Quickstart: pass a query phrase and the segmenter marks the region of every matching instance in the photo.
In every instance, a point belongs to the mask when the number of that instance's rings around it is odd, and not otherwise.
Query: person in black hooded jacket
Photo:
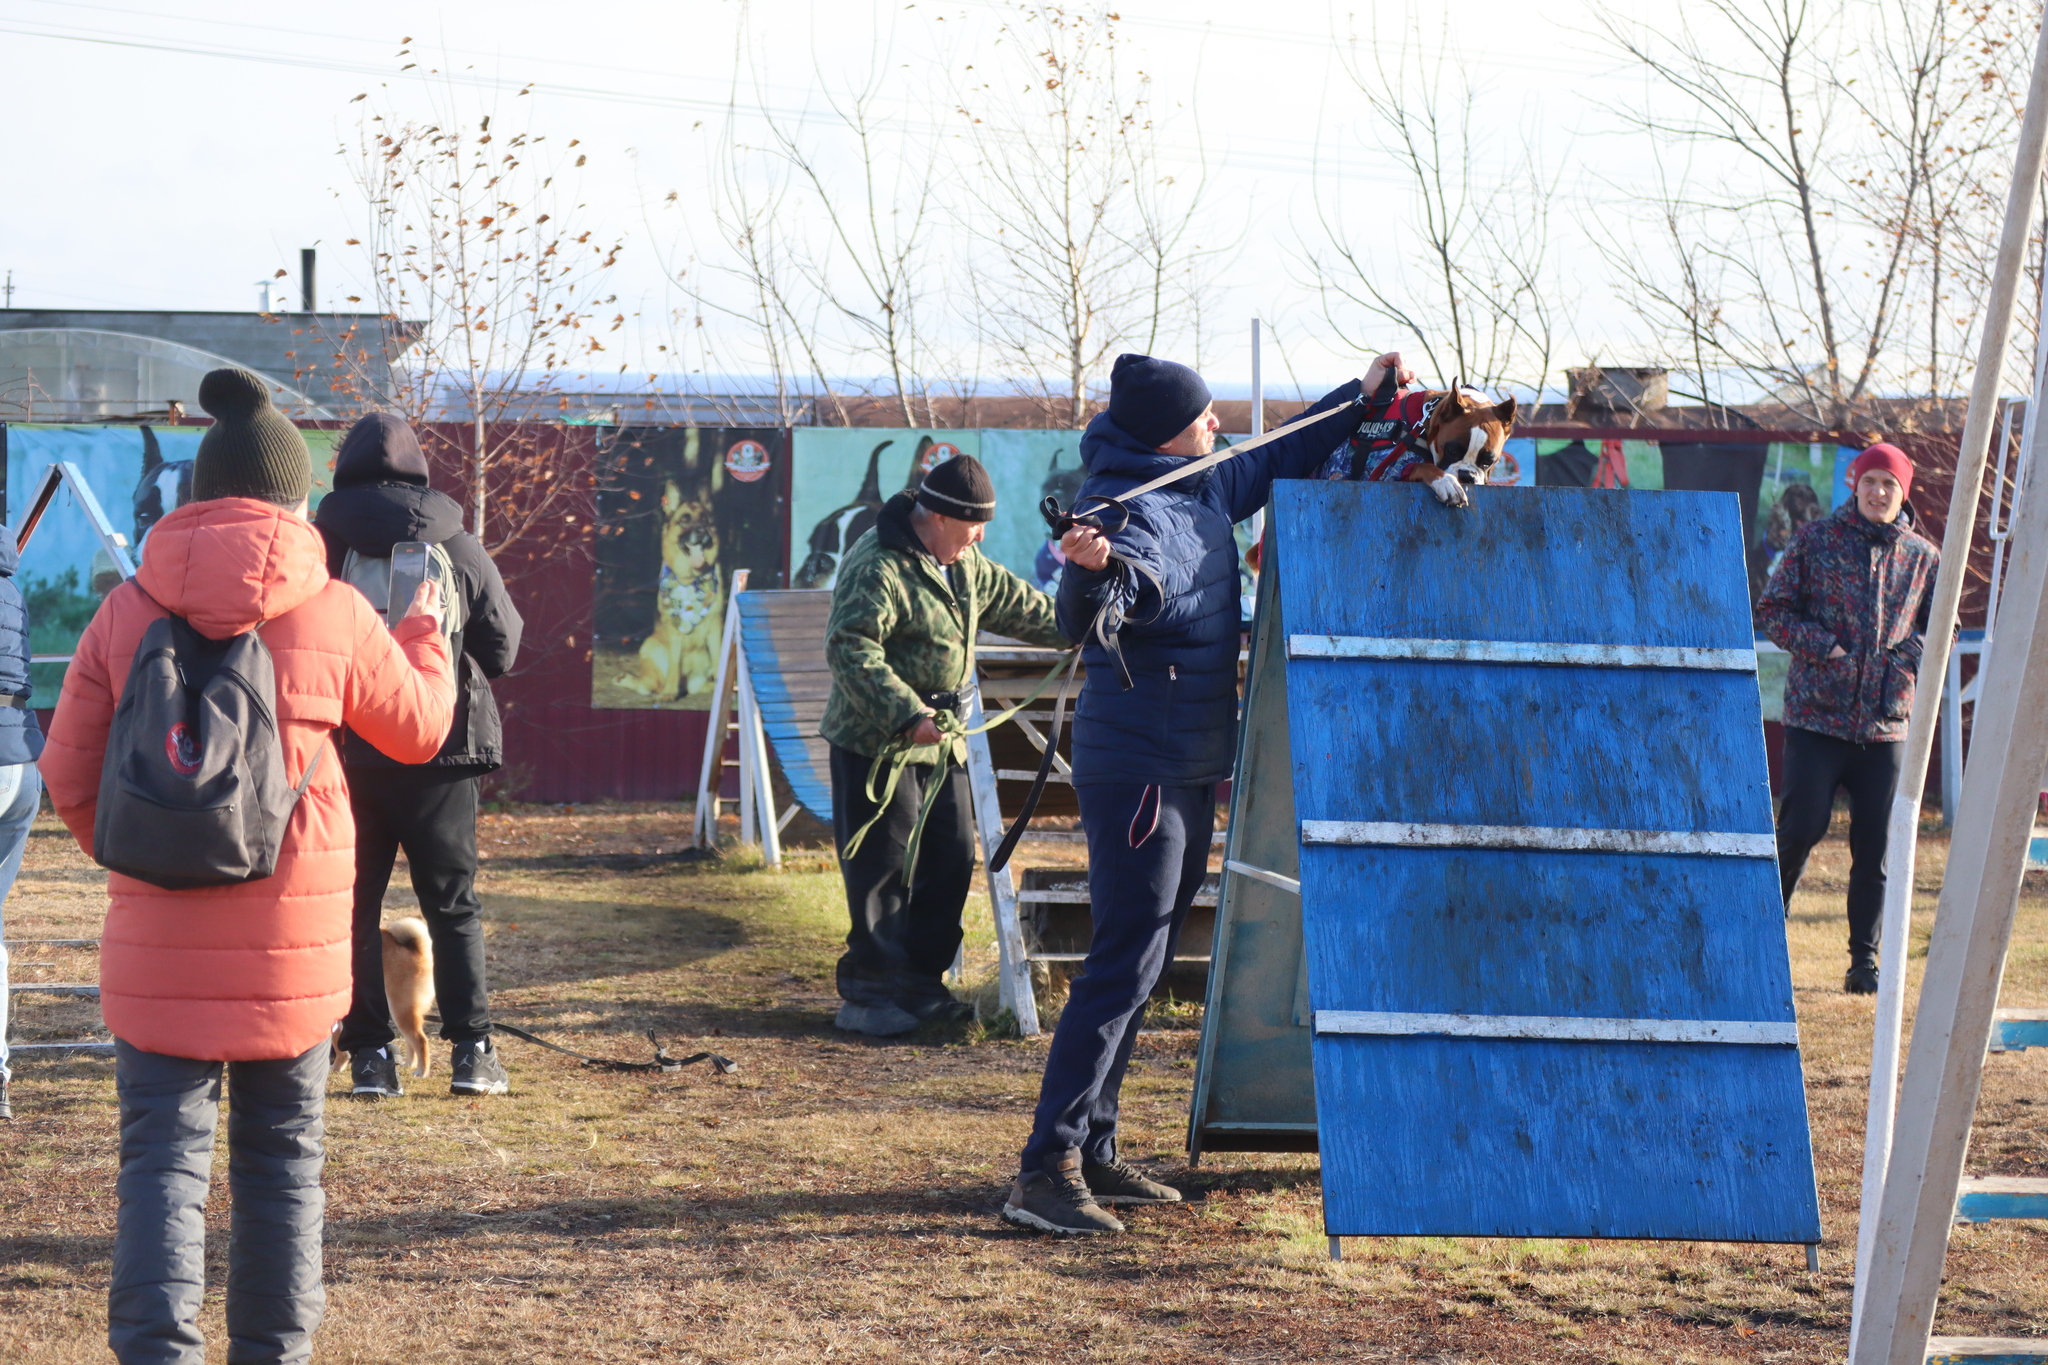
[[[13,580],[19,557],[12,532],[0,525],[0,908],[4,903],[19,872],[29,832],[39,805],[41,788],[36,762],[43,750],[43,738],[31,704],[29,624],[24,596]],[[4,937],[0,937],[0,1120],[11,1119],[9,1056],[6,1044],[8,1020],[8,958]]]
[[[347,556],[386,558],[400,541],[440,544],[450,560],[466,614],[449,647],[460,669],[456,715],[441,753],[425,765],[400,765],[354,734],[344,734],[342,749],[357,829],[353,939],[355,992],[337,1044],[352,1055],[353,1092],[364,1097],[403,1094],[392,1047],[396,1032],[383,985],[381,911],[398,849],[403,847],[434,951],[434,979],[443,1037],[453,1045],[451,1091],[460,1094],[503,1094],[510,1086],[491,1041],[480,903],[474,889],[479,778],[503,763],[502,725],[489,682],[513,666],[523,625],[496,568],[475,536],[463,529],[463,512],[454,500],[428,487],[428,466],[413,429],[395,415],[371,414],[349,429],[336,455],[334,490],[322,500],[314,521],[327,543],[329,573],[342,578]]]

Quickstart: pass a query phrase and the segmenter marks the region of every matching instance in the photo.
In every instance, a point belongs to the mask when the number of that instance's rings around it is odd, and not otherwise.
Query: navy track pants
[[[1074,981],[1050,1046],[1032,1133],[1023,1153],[1023,1168],[1031,1171],[1078,1148],[1086,1161],[1107,1162],[1115,1159],[1119,1090],[1149,995],[1172,957],[1189,908],[1204,881],[1214,823],[1216,786],[1092,784],[1076,788],[1088,844],[1093,938],[1079,978]]]

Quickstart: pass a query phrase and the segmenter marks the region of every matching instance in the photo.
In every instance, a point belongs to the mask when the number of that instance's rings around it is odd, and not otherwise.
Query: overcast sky
[[[0,102],[9,129],[7,213],[0,220],[0,270],[12,271],[14,307],[254,309],[260,281],[285,268],[294,307],[299,247],[321,248],[323,307],[362,290],[348,236],[358,204],[336,146],[353,132],[363,92],[399,112],[427,112],[426,69],[458,72],[460,99],[496,106],[555,139],[579,138],[592,157],[580,190],[598,227],[627,240],[615,285],[648,339],[676,301],[655,260],[688,248],[678,222],[649,208],[670,191],[702,188],[730,94],[741,24],[779,54],[765,97],[787,115],[818,109],[820,85],[865,68],[877,32],[889,37],[897,117],[943,120],[959,70],[992,42],[1001,6],[976,0],[877,6],[797,0],[549,3],[273,4],[0,0]],[[1170,157],[1206,152],[1213,201],[1246,224],[1242,249],[1212,292],[1209,316],[1225,319],[1205,366],[1223,384],[1246,378],[1245,318],[1268,316],[1310,388],[1349,373],[1350,357],[1328,340],[1291,258],[1308,210],[1312,166],[1340,167],[1349,216],[1402,213],[1395,170],[1357,126],[1359,99],[1345,84],[1332,35],[1371,29],[1372,16],[1307,0],[1266,0],[1258,5],[1139,0],[1120,6],[1129,62],[1152,76]],[[1600,153],[1612,125],[1599,106],[1635,80],[1576,31],[1586,23],[1578,6],[1513,0],[1449,0],[1431,9],[1454,34],[1498,122],[1572,154],[1568,180],[1590,204],[1614,193],[1615,160]],[[1575,341],[1598,347],[1606,304],[1589,280]]]

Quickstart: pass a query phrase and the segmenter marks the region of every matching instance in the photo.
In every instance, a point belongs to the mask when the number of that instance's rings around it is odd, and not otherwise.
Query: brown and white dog
[[[1477,390],[1459,384],[1448,390],[1417,390],[1397,396],[1382,419],[1363,422],[1352,460],[1365,462],[1364,468],[1350,477],[1376,481],[1400,462],[1402,451],[1414,447],[1399,440],[1397,429],[1404,426],[1428,456],[1409,465],[1398,476],[1400,481],[1426,483],[1441,503],[1455,508],[1469,505],[1468,487],[1486,483],[1513,428],[1517,414],[1517,401],[1511,396],[1497,403]]]
[[[426,1039],[426,1016],[434,1007],[433,950],[425,921],[415,915],[388,923],[382,927],[382,967],[387,1000],[396,1030],[410,1055],[408,1059],[414,1076],[424,1078],[431,1073],[431,1058]],[[330,1065],[337,1070],[347,1056],[335,1045]],[[342,1026],[338,1021],[332,1035],[338,1040]]]
[[[396,1030],[407,1046],[412,1073],[422,1079],[431,1073],[431,1055],[426,1041],[425,1020],[435,1003],[432,948],[425,920],[415,916],[397,920],[382,927],[382,961],[387,998]]]

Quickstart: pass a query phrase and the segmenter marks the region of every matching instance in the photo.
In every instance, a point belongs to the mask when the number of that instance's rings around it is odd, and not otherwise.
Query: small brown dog
[[[387,1000],[397,1032],[405,1042],[413,1075],[424,1078],[431,1073],[431,1056],[426,1042],[425,1020],[435,1003],[432,948],[425,920],[414,915],[383,925],[382,962]]]

